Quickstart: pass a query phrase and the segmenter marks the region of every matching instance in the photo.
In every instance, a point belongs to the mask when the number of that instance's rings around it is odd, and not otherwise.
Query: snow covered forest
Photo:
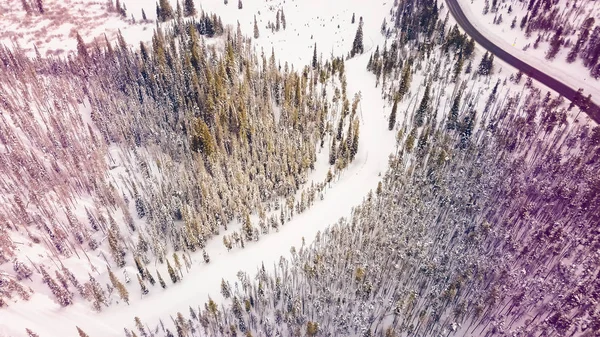
[[[277,34],[296,35],[293,3],[265,2],[266,10],[249,1],[218,1],[228,10],[226,19],[191,0],[173,3],[163,0],[156,4],[156,22],[143,18],[154,34],[131,45],[123,32],[93,40],[76,33],[74,52],[58,57],[13,46],[0,46],[0,336],[181,336],[597,336],[600,329],[600,180],[600,128],[585,115],[592,94],[570,102],[485,52],[457,27],[442,1],[394,0],[363,17],[358,7],[341,18],[352,36],[341,48],[322,44],[332,36],[310,38],[302,66],[275,43]],[[587,35],[574,57],[585,61],[599,52],[594,32]],[[43,15],[43,2],[22,1],[26,15]],[[544,15],[530,15],[523,27],[538,32]],[[133,23],[125,6],[110,1],[111,12]],[[231,11],[246,11],[244,24],[228,19]],[[349,206],[337,222],[330,221],[333,208]],[[531,7],[559,6],[559,2],[532,1]],[[508,6],[494,2],[493,12]],[[595,76],[597,56],[589,71]]]

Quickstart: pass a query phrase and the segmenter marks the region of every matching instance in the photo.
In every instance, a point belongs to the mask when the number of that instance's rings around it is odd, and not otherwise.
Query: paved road
[[[449,9],[455,19],[465,32],[473,38],[476,42],[502,60],[518,69],[525,74],[549,87],[574,103],[592,119],[600,125],[600,107],[592,102],[585,103],[585,98],[589,93],[584,93],[582,98],[577,90],[573,89],[560,81],[529,65],[493,43],[475,29],[473,25],[469,22],[461,8],[458,4],[457,0],[446,0]]]

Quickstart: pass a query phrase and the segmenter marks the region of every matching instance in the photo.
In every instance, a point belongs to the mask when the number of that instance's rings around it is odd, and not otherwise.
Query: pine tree
[[[275,29],[276,31],[280,31],[281,27],[281,17],[280,10],[278,10],[276,14],[276,25]]]
[[[283,9],[281,9],[281,21],[282,27],[285,31],[286,30],[287,22],[286,24],[286,19]]]
[[[258,39],[260,35],[259,34],[259,29],[257,24],[256,15],[254,17],[254,38],[257,39]]]
[[[449,114],[448,119],[446,126],[447,130],[453,130],[457,128],[458,122],[458,116],[461,97],[461,93],[459,93],[455,98]]]
[[[82,60],[87,61],[89,60],[89,55],[85,43],[79,33],[78,32],[76,33],[77,47],[78,55]]]
[[[142,19],[143,21],[147,21],[147,17],[145,12],[143,8],[142,11]]]
[[[147,268],[145,270],[145,275],[148,280],[153,287],[155,284],[155,280],[154,278]]]
[[[138,282],[140,286],[142,294],[144,295],[148,294],[149,291],[148,290],[139,274],[135,275],[137,276]]]
[[[316,69],[318,64],[317,51],[317,46],[315,42],[313,56],[312,61],[312,65],[313,69]]]
[[[567,62],[570,63],[574,62],[578,55],[583,45],[587,42],[590,32],[590,30],[593,25],[595,21],[593,17],[588,17],[584,22],[580,29],[580,32],[577,40],[570,51],[567,58]]]
[[[90,336],[86,334],[83,330],[76,326],[76,328],[80,337],[88,337]]]
[[[221,287],[221,293],[225,299],[229,299],[231,296],[231,290],[228,284],[222,278]]]
[[[422,126],[424,122],[425,116],[429,103],[430,88],[430,84],[428,83],[426,87],[425,92],[423,96],[420,104],[415,114],[415,125],[418,127]]]
[[[166,284],[159,271],[157,269],[157,276],[160,284],[163,289],[166,289]]]
[[[390,131],[394,129],[396,121],[397,110],[398,104],[398,98],[395,98],[394,101],[393,105],[389,118],[388,124],[388,128]]]
[[[355,13],[352,14],[351,24],[354,24],[355,22]]]
[[[363,23],[362,16],[359,21],[359,25],[353,42],[353,46],[350,53],[351,57],[353,57],[357,54],[361,54],[364,52],[363,37]]]
[[[117,291],[119,295],[122,300],[129,304],[129,294],[126,288],[123,284],[123,283],[118,280],[112,271],[112,270],[107,267],[109,275],[109,278],[112,285]]]
[[[196,15],[197,13],[194,2],[194,0],[184,0],[184,16],[187,17]]]
[[[242,9],[243,7],[242,0],[238,0],[238,9]]]
[[[94,309],[99,312],[101,309],[101,304],[106,304],[106,297],[105,293],[103,289],[96,279],[90,274],[88,274],[89,276],[89,289],[90,287],[93,303]]]
[[[21,0],[22,5],[23,9],[27,14],[31,14],[31,8],[29,4],[28,0]]]
[[[332,138],[332,141],[329,156],[329,163],[330,165],[334,165],[336,161],[337,157],[337,148],[335,139]]]
[[[25,329],[28,336],[29,337],[41,337],[38,334],[27,328]]]
[[[553,36],[550,41],[550,47],[547,53],[546,54],[546,59],[551,60],[553,60],[560,49],[560,47],[562,43],[561,35],[562,35],[563,28],[559,27]]]
[[[398,91],[398,100],[402,100],[404,96],[408,91],[410,87],[411,79],[411,71],[409,62],[406,62],[406,63],[403,69],[402,74],[401,80]]]
[[[40,266],[40,269],[43,277],[43,281],[50,289],[53,294],[60,305],[64,307],[72,304],[73,294],[67,290],[58,285],[54,279],[48,274],[44,268]]]
[[[165,260],[167,260],[167,264],[168,272],[173,283],[177,283],[178,279],[178,277],[170,263],[168,259]]]
[[[169,0],[159,0],[159,4],[157,6],[157,17],[159,21],[164,22],[172,19],[175,17],[173,9],[169,2]]]
[[[36,0],[36,2],[37,8],[40,14],[44,14],[45,12],[43,1],[44,0]]]

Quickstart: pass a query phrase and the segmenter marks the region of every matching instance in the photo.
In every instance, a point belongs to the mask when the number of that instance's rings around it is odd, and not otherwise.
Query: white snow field
[[[545,55],[549,45],[548,42],[542,42],[538,48],[534,50],[533,45],[538,36],[534,33],[528,39],[519,27],[520,20],[527,11],[527,1],[522,2],[523,7],[512,5],[512,15],[507,15],[505,8],[509,6],[505,3],[499,13],[504,14],[502,23],[498,25],[493,23],[495,13],[483,14],[485,0],[457,0],[460,6],[472,25],[484,36],[501,48],[509,52],[514,56],[559,80],[576,90],[583,88],[585,97],[591,93],[594,103],[600,103],[600,81],[590,76],[589,70],[584,67],[580,60],[570,64],[565,61],[570,48],[562,47],[555,59],[551,61],[546,59]],[[596,6],[594,1],[591,15],[597,15],[600,6]],[[509,29],[514,16],[517,16],[517,26],[513,29]],[[523,49],[527,45],[532,45],[524,51]],[[583,14],[579,20],[586,19]]]
[[[307,246],[316,234],[340,218],[349,216],[353,207],[359,205],[368,192],[375,189],[388,165],[388,158],[395,147],[395,133],[387,130],[387,118],[390,108],[381,97],[380,89],[375,88],[375,76],[367,72],[366,67],[372,48],[378,44],[382,46],[385,38],[379,33],[382,20],[388,16],[393,0],[366,1],[362,0],[336,1],[307,0],[283,1],[243,0],[243,9],[237,9],[237,1],[209,0],[196,3],[197,8],[220,15],[224,23],[236,27],[238,20],[245,35],[252,35],[254,14],[259,22],[260,38],[254,41],[259,53],[261,47],[268,56],[273,48],[277,59],[282,65],[287,61],[297,69],[309,63],[312,58],[314,43],[323,58],[345,55],[350,51],[360,16],[364,19],[364,54],[346,62],[346,73],[349,99],[359,92],[362,97],[358,112],[361,121],[359,150],[354,161],[341,174],[340,178],[327,189],[324,200],[318,201],[303,213],[296,215],[277,232],[262,236],[259,242],[248,243],[245,249],[235,249],[228,253],[222,242],[222,235],[230,233],[236,226],[209,241],[206,250],[212,259],[208,265],[204,263],[200,254],[193,255],[193,267],[180,283],[163,290],[155,286],[148,295],[140,299],[139,288],[134,279],[128,286],[131,299],[130,306],[123,303],[113,305],[99,313],[95,312],[87,302],[77,301],[71,306],[62,309],[48,293],[36,292],[28,302],[19,301],[0,311],[0,336],[15,337],[26,336],[25,327],[44,337],[62,337],[77,336],[76,325],[92,337],[124,336],[123,327],[132,328],[136,315],[143,323],[156,324],[160,318],[169,325],[168,317],[205,303],[210,295],[220,301],[220,283],[222,278],[234,283],[238,270],[254,273],[263,264],[269,268],[283,256],[290,256],[290,247],[300,248],[305,238]],[[314,171],[307,181],[322,182],[328,169],[328,145],[318,156]],[[126,1],[129,15],[141,16],[142,7],[150,19],[155,16],[154,2],[139,1]],[[148,29],[122,29],[125,40],[135,46],[139,40],[149,40],[153,26],[149,22]],[[275,22],[276,11],[280,8],[284,9],[288,29],[273,33],[265,27],[268,21]],[[81,280],[90,269],[88,260],[71,260],[66,263]],[[70,41],[48,39],[49,46],[40,45],[36,47],[52,50],[56,43],[63,43],[65,49],[75,48],[74,38],[62,36]],[[104,275],[104,262],[99,256],[89,256]],[[351,25],[352,11],[356,10],[356,23]],[[92,35],[103,29],[99,27],[88,32]],[[129,274],[135,275],[134,267],[128,266]],[[84,40],[89,41],[91,36],[85,35]],[[122,271],[115,271],[119,277]]]

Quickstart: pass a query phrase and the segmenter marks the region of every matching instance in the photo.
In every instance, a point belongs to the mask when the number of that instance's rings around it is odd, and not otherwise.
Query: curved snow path
[[[43,337],[77,337],[76,324],[92,337],[124,337],[123,328],[133,329],[136,315],[153,329],[161,318],[166,325],[171,326],[169,316],[180,312],[189,316],[189,307],[203,306],[211,294],[215,300],[221,300],[220,283],[222,278],[231,282],[237,281],[236,273],[241,270],[254,274],[261,264],[270,269],[281,256],[288,257],[292,246],[301,247],[303,237],[309,245],[315,235],[342,217],[350,216],[352,208],[360,204],[369,191],[374,190],[388,166],[388,159],[395,146],[395,133],[387,129],[387,115],[390,109],[382,99],[380,89],[375,87],[375,77],[365,70],[370,54],[366,53],[346,62],[347,87],[349,101],[360,91],[362,97],[358,112],[360,123],[360,144],[355,160],[326,191],[324,200],[319,200],[302,214],[297,214],[277,232],[262,236],[259,242],[248,243],[245,249],[237,248],[228,253],[222,243],[222,234],[208,242],[207,251],[211,257],[211,264],[203,264],[199,255],[193,255],[193,266],[181,282],[164,290],[158,285],[150,288],[151,292],[141,300],[138,286],[134,276],[128,286],[132,305],[116,304],[100,313],[92,312],[90,304],[79,300],[72,306],[62,309],[52,299],[36,293],[30,301],[11,304],[10,309],[0,311],[0,336],[25,337],[25,328],[29,328]],[[262,28],[261,37],[255,43],[264,49],[267,57],[272,47],[282,64],[287,61],[298,69],[310,63],[314,43],[325,60],[332,55],[344,55],[350,50],[360,16],[364,18],[365,49],[369,50],[378,44],[383,45],[384,39],[379,33],[382,21],[388,14],[393,1],[377,0],[373,1],[349,0],[335,3],[318,0],[299,1],[287,0],[284,6],[288,29],[274,34]],[[232,0],[226,8],[221,0],[201,3],[205,11],[219,13],[225,23],[234,24],[239,21],[244,32],[251,32],[253,17],[260,9],[264,28],[268,20],[274,21],[275,11],[267,12],[265,1],[244,0],[244,10],[238,10]],[[307,180],[323,181],[328,168],[328,145],[317,157],[316,169]],[[350,23],[353,11],[356,11],[356,25]],[[135,37],[127,36],[130,44]],[[154,12],[147,8],[146,13]]]

